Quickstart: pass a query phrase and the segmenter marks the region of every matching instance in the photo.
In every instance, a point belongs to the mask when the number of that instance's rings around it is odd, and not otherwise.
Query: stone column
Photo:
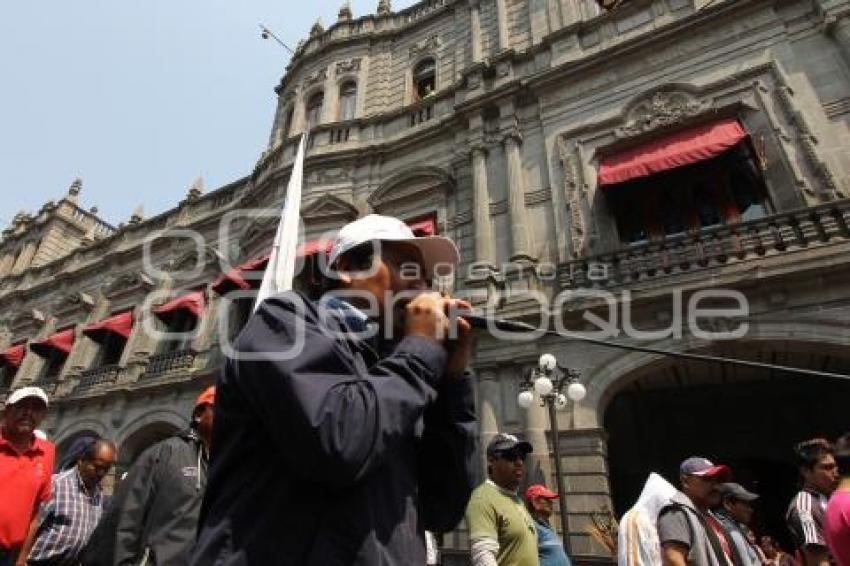
[[[36,252],[36,244],[33,240],[25,243],[12,269],[12,274],[18,274],[24,271],[29,267]]]
[[[525,188],[523,168],[520,147],[521,136],[517,131],[506,136],[504,140],[505,153],[507,165],[508,185],[508,199],[512,248],[511,261],[519,259],[530,259],[530,245],[527,228],[528,226],[527,213],[525,205]]]
[[[473,64],[483,62],[482,41],[480,10],[480,0],[469,0],[470,14],[471,48],[471,60]]]
[[[490,213],[490,199],[487,176],[487,161],[486,150],[482,147],[475,147],[472,151],[473,197],[473,211],[475,251],[475,262],[493,267],[495,266],[495,240]]]
[[[478,395],[479,403],[478,409],[480,428],[480,449],[482,460],[482,478],[486,477],[487,463],[486,446],[499,431],[498,407],[500,395],[500,391],[497,374],[491,369],[483,369],[478,371],[479,387]]]
[[[571,547],[572,552],[577,555],[598,557],[610,559],[610,554],[593,540],[584,529],[591,525],[590,516],[595,513],[600,513],[605,509],[612,509],[608,473],[605,431],[597,428],[575,430],[562,430],[560,434],[560,454],[564,479]]]
[[[497,23],[498,33],[498,46],[500,52],[510,48],[510,39],[508,25],[508,16],[506,0],[496,0]]]

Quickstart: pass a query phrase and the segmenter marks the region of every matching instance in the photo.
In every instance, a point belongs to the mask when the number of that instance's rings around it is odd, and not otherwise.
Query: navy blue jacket
[[[346,318],[293,292],[265,300],[236,341],[237,356],[228,358],[217,386],[210,475],[202,510],[200,530],[191,563],[198,566],[225,565],[405,565],[425,563],[424,529],[440,532],[452,530],[461,519],[475,482],[476,436],[472,378],[443,379],[447,355],[444,347],[426,338],[406,337],[387,355],[381,357],[368,341],[343,331],[355,330]]]

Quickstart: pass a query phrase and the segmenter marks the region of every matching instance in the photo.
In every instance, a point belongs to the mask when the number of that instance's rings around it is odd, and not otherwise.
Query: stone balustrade
[[[559,268],[559,280],[562,288],[617,288],[655,279],[677,276],[757,258],[769,257],[850,240],[850,198],[804,209],[780,213],[759,219],[738,224],[713,227],[690,234],[670,237],[660,241],[627,246],[612,252],[562,264]]]

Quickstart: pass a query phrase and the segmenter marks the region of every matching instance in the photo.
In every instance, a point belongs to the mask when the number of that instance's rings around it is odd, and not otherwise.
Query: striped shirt
[[[76,558],[86,543],[102,515],[104,499],[100,486],[95,486],[92,495],[88,495],[76,466],[68,470],[54,475],[52,479],[53,489],[51,497],[43,506],[39,512],[40,524],[36,540],[28,558],[29,561],[49,561],[57,566],[71,565],[76,563]]]
[[[828,500],[826,496],[816,491],[805,488],[792,499],[786,514],[786,522],[798,549],[803,550],[807,546],[811,545],[826,546],[823,532],[824,518]]]

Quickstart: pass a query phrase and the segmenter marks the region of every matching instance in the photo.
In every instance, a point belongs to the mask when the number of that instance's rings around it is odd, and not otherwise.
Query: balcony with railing
[[[154,378],[169,374],[173,372],[189,370],[193,368],[197,353],[191,349],[185,349],[150,356],[144,378]]]
[[[121,367],[116,364],[110,364],[84,371],[80,374],[78,382],[74,390],[76,392],[90,390],[99,386],[113,384],[116,382],[121,371]]]
[[[558,270],[562,288],[619,288],[647,282],[691,274],[697,275],[702,271],[757,259],[787,255],[806,250],[812,250],[850,241],[850,198],[808,208],[782,213],[743,223],[719,226],[659,241],[631,245],[612,252],[562,264]]]

